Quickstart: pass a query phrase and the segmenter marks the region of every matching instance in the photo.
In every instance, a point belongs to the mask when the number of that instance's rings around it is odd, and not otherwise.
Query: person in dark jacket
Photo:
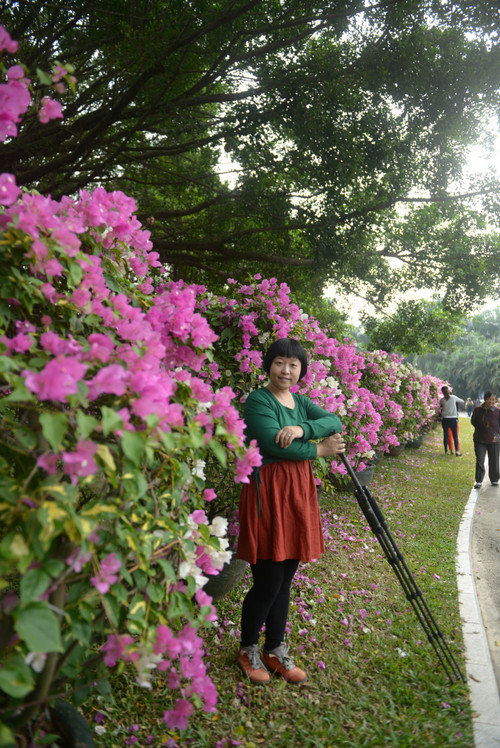
[[[484,464],[486,455],[488,455],[488,472],[491,485],[498,486],[500,477],[499,463],[500,441],[500,410],[496,405],[496,396],[489,391],[484,394],[484,401],[480,406],[475,408],[471,418],[471,422],[475,429],[473,438],[476,458],[475,479],[474,489],[480,488],[485,474],[485,468]]]

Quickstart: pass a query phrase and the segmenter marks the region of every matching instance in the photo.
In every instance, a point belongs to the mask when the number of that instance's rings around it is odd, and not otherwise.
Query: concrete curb
[[[475,748],[500,748],[500,698],[480,609],[475,585],[471,559],[471,542],[474,513],[480,490],[472,489],[460,524],[457,542],[456,566],[459,602],[466,656],[466,672],[473,714],[474,742]]]

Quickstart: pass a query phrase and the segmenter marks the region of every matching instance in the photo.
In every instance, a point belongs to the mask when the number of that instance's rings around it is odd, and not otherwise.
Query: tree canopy
[[[489,389],[500,397],[500,308],[484,311],[466,322],[461,334],[450,340],[450,345],[447,349],[412,358],[412,362],[423,370],[451,383],[457,396],[475,399]]]
[[[218,287],[230,276],[241,278],[257,272],[293,283],[299,299],[318,299],[327,285],[362,295],[383,309],[401,289],[426,288],[439,294],[445,307],[466,311],[499,286],[498,183],[491,177],[468,184],[461,177],[467,148],[478,139],[484,121],[500,104],[500,47],[496,1],[383,0],[361,3],[356,0],[233,0],[194,3],[184,0],[73,0],[65,5],[49,0],[4,0],[0,20],[20,43],[20,57],[28,66],[49,68],[52,59],[72,63],[79,82],[75,93],[64,99],[65,119],[43,125],[33,116],[21,124],[19,137],[0,146],[0,167],[16,175],[17,183],[58,197],[99,185],[135,196],[141,221],[150,228],[156,249],[174,277]]]

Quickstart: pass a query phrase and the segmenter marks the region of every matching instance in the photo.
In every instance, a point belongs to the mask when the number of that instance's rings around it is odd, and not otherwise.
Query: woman
[[[473,438],[476,458],[475,480],[474,489],[481,488],[485,472],[484,462],[486,454],[488,454],[488,473],[491,484],[497,486],[500,478],[499,465],[500,425],[500,410],[496,405],[495,395],[488,391],[484,396],[484,401],[480,406],[475,408],[471,418],[471,422],[475,429]]]
[[[442,386],[442,392],[443,396],[439,401],[440,406],[442,421],[444,449],[446,455],[448,448],[448,431],[450,430],[452,434],[455,447],[455,453],[457,457],[463,456],[459,450],[458,431],[458,416],[457,403],[464,404],[463,400],[451,394],[447,386]],[[450,453],[453,454],[452,446],[450,444]]]
[[[337,416],[321,409],[308,398],[290,391],[307,372],[307,353],[298,341],[285,338],[274,342],[265,355],[264,366],[270,383],[248,395],[244,410],[247,438],[257,440],[263,460],[262,466],[242,491],[240,499],[240,532],[237,555],[250,563],[254,583],[243,601],[241,627],[241,647],[238,660],[240,667],[253,683],[269,683],[269,671],[279,674],[288,682],[297,683],[306,680],[306,673],[292,663],[284,637],[288,613],[291,583],[300,561],[309,562],[325,551],[316,488],[310,461],[320,456],[331,456],[344,452],[344,443],[340,433],[342,425]],[[265,624],[265,644],[261,655],[258,648],[259,631]]]

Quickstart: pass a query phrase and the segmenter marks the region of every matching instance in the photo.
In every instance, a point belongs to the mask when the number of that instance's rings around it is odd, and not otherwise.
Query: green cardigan
[[[321,439],[334,432],[342,432],[342,424],[337,416],[324,410],[303,395],[293,394],[295,408],[291,409],[281,404],[269,390],[264,387],[250,393],[245,403],[243,415],[246,426],[246,440],[257,439],[264,465],[283,460],[311,460],[317,458],[317,446],[309,440]],[[288,447],[284,448],[274,442],[278,431],[287,426],[302,426],[305,435],[300,439],[295,439]]]

